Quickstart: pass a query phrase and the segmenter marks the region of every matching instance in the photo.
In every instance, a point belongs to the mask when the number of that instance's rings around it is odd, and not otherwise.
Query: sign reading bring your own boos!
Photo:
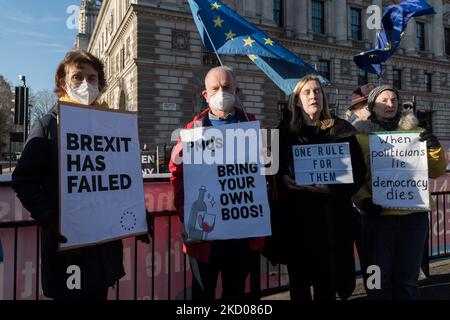
[[[181,135],[183,146],[184,209],[184,224],[189,241],[200,240],[236,239],[271,235],[270,218],[270,211],[268,203],[266,183],[263,169],[264,165],[261,160],[262,141],[259,121],[248,122],[211,127],[182,130]]]
[[[426,142],[419,142],[419,133],[403,132],[390,132],[388,133],[374,133],[370,135],[370,145],[371,161],[373,202],[386,208],[418,210],[429,210],[429,188],[427,155]]]
[[[59,246],[61,250],[96,244],[139,234],[145,233],[147,229],[146,224],[144,194],[140,160],[140,151],[137,126],[137,115],[133,113],[114,112],[108,109],[91,108],[62,103],[59,106],[60,217],[60,232],[67,238],[68,242]]]
[[[293,146],[293,154],[295,175],[296,185],[327,184],[349,184],[353,183],[353,175],[349,143],[336,143],[334,144],[322,144],[300,145]]]

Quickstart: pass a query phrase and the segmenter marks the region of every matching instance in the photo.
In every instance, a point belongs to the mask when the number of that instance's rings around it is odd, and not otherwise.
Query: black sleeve
[[[52,207],[47,193],[43,186],[44,181],[50,173],[49,167],[50,165],[50,145],[41,119],[36,121],[31,130],[26,144],[18,163],[12,175],[12,187],[15,191],[22,204],[31,214],[32,218],[36,220],[42,225],[57,220],[56,209]]]
[[[350,184],[345,184],[329,185],[335,197],[347,196],[351,196],[357,192],[365,182],[366,167],[363,154],[360,146],[355,136],[354,135],[340,142],[349,142],[352,166],[353,176],[354,183]]]
[[[293,171],[291,162],[292,152],[292,147],[288,144],[289,138],[289,130],[287,126],[283,123],[278,126],[279,134],[279,141],[277,141],[279,148],[279,168],[277,176],[280,181],[285,174],[293,178]]]

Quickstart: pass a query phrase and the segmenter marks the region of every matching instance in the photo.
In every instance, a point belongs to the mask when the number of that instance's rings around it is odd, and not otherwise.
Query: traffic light
[[[14,124],[17,125],[23,125],[24,102],[24,87],[17,87],[16,85],[15,90],[15,95]]]
[[[24,118],[28,116],[27,115],[26,113],[29,97],[29,88],[22,86],[16,86],[15,89],[15,105],[14,120],[14,124],[19,125],[24,125],[27,119]]]

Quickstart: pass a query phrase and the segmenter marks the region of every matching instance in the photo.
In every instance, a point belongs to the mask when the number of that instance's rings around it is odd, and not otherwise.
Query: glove
[[[56,220],[51,220],[44,223],[38,223],[41,227],[47,231],[51,238],[52,238],[58,242],[61,243],[67,243],[67,238],[60,234],[59,232],[59,228],[58,224]]]
[[[382,206],[373,203],[373,202],[372,198],[367,198],[363,200],[361,205],[361,209],[370,216],[379,216],[382,210]]]
[[[430,132],[426,130],[427,131],[423,131],[420,135],[420,137],[419,141],[424,142],[422,141],[426,141],[427,147],[428,149],[432,149],[440,147],[440,144],[436,136],[435,136]]]
[[[147,232],[148,233],[137,236],[136,239],[144,243],[149,244],[151,240],[154,236],[154,218],[152,214],[146,210],[146,216],[147,228]]]

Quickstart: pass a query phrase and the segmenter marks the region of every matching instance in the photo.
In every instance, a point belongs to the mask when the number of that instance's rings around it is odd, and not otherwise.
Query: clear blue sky
[[[81,0],[0,0],[0,73],[15,86],[21,83],[18,78],[19,73],[26,75],[27,85],[35,92],[42,89],[54,90],[53,79],[57,65],[63,58],[66,52],[71,50],[78,30],[73,27],[75,22],[73,12],[67,13],[71,5],[79,6]]]

